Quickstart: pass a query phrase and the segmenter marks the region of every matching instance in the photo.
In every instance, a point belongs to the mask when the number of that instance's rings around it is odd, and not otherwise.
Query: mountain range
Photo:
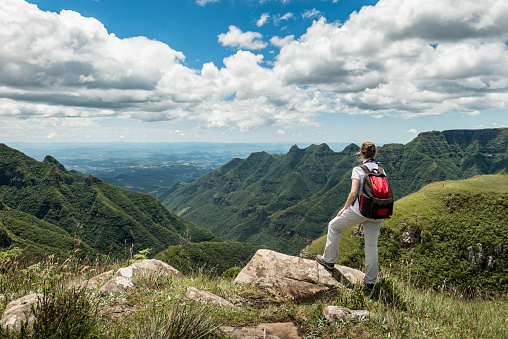
[[[269,248],[289,254],[298,254],[305,246],[325,232],[328,222],[343,205],[350,189],[352,168],[359,164],[359,145],[351,144],[340,152],[334,152],[325,143],[301,149],[295,145],[285,154],[253,153],[245,159],[234,159],[225,165],[190,182],[177,184],[169,191],[163,202],[171,211],[211,231],[216,235],[226,240],[244,242]],[[386,171],[397,200],[418,190],[427,184],[438,181],[463,179],[482,174],[495,174],[508,169],[508,128],[495,129],[434,131],[421,133],[408,144],[386,144],[378,148],[376,159]]]
[[[156,199],[149,195],[122,189],[106,183],[91,175],[85,177],[76,172],[67,171],[55,158],[48,156],[41,163],[10,147],[0,143],[0,236],[3,240],[2,247],[17,245],[37,253],[46,251],[66,253],[75,250],[78,244],[82,254],[99,254],[123,257],[150,248],[155,254],[171,246],[189,242],[222,241],[208,230],[196,227],[192,222],[172,214]]]

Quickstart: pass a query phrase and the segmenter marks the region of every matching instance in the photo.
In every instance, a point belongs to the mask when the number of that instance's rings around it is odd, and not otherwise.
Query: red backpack
[[[360,166],[366,174],[364,179],[362,192],[359,198],[359,208],[362,215],[368,218],[377,219],[384,219],[388,218],[392,215],[394,202],[392,192],[386,176],[382,167],[378,166],[378,168],[371,170],[365,165]]]

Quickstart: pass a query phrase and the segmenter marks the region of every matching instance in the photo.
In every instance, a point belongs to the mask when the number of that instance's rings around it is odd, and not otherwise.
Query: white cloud
[[[294,14],[290,12],[288,12],[281,16],[280,14],[273,16],[273,22],[276,26],[281,25],[279,24],[283,21],[286,21],[291,19],[294,18]]]
[[[273,37],[270,39],[270,43],[274,46],[278,47],[282,47],[286,45],[287,45],[293,41],[294,41],[294,35],[288,35],[287,37],[281,38],[277,36]]]
[[[320,16],[322,16],[323,13],[315,8],[311,10],[307,10],[302,13],[302,18],[307,19],[311,19],[316,18]]]
[[[506,109],[508,105],[508,52],[505,44],[508,38],[508,3],[504,1],[440,0],[380,0],[376,5],[362,8],[341,25],[321,18],[313,23],[302,36],[273,37],[269,42],[280,49],[272,67],[263,66],[263,56],[245,50],[255,50],[267,47],[260,32],[243,32],[233,25],[218,39],[223,45],[243,49],[224,59],[224,67],[219,68],[212,63],[205,63],[200,71],[184,66],[185,55],[160,42],[141,37],[121,39],[109,33],[99,21],[71,11],[63,11],[59,14],[39,10],[36,5],[17,0],[6,0],[0,13],[0,119],[14,131],[34,130],[34,136],[44,139],[56,130],[58,140],[76,135],[85,138],[89,134],[93,139],[98,121],[105,118],[135,119],[145,121],[190,121],[202,126],[249,131],[264,125],[274,125],[283,132],[292,126],[313,125],[318,114],[325,113],[370,114],[377,117],[396,116],[407,118],[453,111],[471,114],[490,109]],[[277,20],[288,20],[293,17],[288,13]],[[126,135],[123,130],[116,135]]]
[[[414,0],[381,0],[374,6],[365,7],[355,13],[342,25],[327,22],[322,18],[314,23],[301,38],[282,47],[273,70],[288,84],[303,86],[312,84],[324,91],[336,93],[346,113],[394,113],[407,116],[418,114],[437,114],[448,111],[470,112],[492,108],[505,108],[508,101],[508,84],[502,81],[508,78],[508,70],[501,65],[508,63],[508,53],[505,43],[508,38],[508,20],[500,19],[508,15],[508,3],[500,1],[461,1],[459,6],[455,0],[422,2]]]
[[[406,131],[407,133],[418,134],[418,131],[415,129],[410,129]]]
[[[221,0],[196,0],[196,3],[201,6],[204,6],[208,4],[215,3],[217,3]]]
[[[264,25],[267,21],[269,17],[269,13],[263,13],[256,23],[257,26],[260,27]]]
[[[246,49],[253,50],[262,49],[266,47],[268,44],[262,41],[262,35],[258,32],[254,32],[250,31],[246,32],[242,32],[240,29],[235,26],[231,25],[227,33],[223,33],[218,36],[218,40],[223,46],[227,46],[236,48],[241,49]]]
[[[52,132],[50,133],[46,136],[47,141],[48,140],[54,139],[57,135],[57,133],[56,132]]]

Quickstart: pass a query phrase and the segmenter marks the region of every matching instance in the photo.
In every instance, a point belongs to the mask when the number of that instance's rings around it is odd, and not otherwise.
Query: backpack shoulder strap
[[[369,168],[365,165],[360,165],[360,166],[365,173],[368,174],[371,172]]]

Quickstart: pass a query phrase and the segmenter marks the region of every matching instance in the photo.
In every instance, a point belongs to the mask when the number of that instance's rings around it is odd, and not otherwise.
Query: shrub
[[[222,278],[234,280],[232,279],[235,279],[240,272],[241,272],[242,268],[238,267],[231,267],[222,273]]]

